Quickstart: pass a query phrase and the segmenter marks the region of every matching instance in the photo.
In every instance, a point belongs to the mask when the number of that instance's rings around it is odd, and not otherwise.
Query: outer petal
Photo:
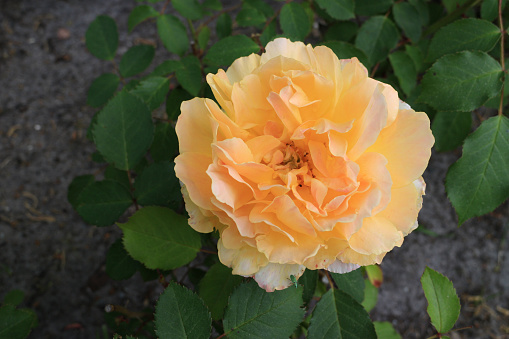
[[[350,247],[354,250],[362,254],[369,255],[373,254],[377,255],[388,252],[396,246],[400,246],[403,241],[403,235],[391,222],[384,218],[380,217],[370,217],[363,219],[362,227],[355,233],[352,236],[349,240]]]
[[[361,266],[357,264],[347,263],[345,263],[338,259],[336,259],[333,263],[326,268],[328,271],[341,274],[348,273],[357,269]]]
[[[305,270],[305,266],[301,265],[291,264],[285,264],[269,263],[264,267],[259,270],[254,276],[255,281],[257,282],[260,287],[264,289],[268,292],[272,292],[275,290],[280,290],[284,289],[292,285],[290,278],[291,274],[297,279],[303,274]]]
[[[268,262],[266,257],[255,248],[248,245],[243,246],[239,249],[232,250],[232,249],[225,248],[220,238],[218,244],[218,255],[221,262],[227,266],[233,268],[233,274],[246,276],[250,276],[259,271],[261,267],[266,266]]]
[[[359,253],[350,248],[348,248],[338,256],[338,259],[345,263],[352,263],[357,264],[361,266],[366,266],[376,264],[380,264],[386,253],[382,253],[378,255],[372,254],[367,255]]]
[[[367,151],[380,153],[385,156],[388,161],[387,167],[393,180],[394,188],[405,186],[409,184],[420,177],[424,171],[431,155],[431,148],[434,142],[434,138],[431,131],[429,119],[425,113],[417,113],[412,110],[400,110],[397,119],[388,127],[383,130],[376,141]]]
[[[212,182],[210,178],[206,173],[207,169],[212,162],[212,158],[209,156],[202,153],[195,153],[188,152],[182,153],[175,159],[175,174],[183,183],[186,187],[190,198],[196,205],[206,210],[216,210],[217,208],[211,203],[210,198],[213,196],[211,188]]]
[[[234,61],[231,66],[227,69],[226,74],[231,84],[241,81],[244,77],[251,73],[260,65],[261,56],[254,53],[248,56],[239,58]]]
[[[185,185],[182,185],[182,192],[186,210],[189,215],[189,225],[195,230],[202,233],[207,233],[212,232],[214,228],[218,228],[219,221],[216,216],[209,212],[211,211],[204,210],[197,206],[191,199]]]
[[[191,100],[183,102],[181,106],[181,112],[176,125],[176,131],[179,142],[179,150],[181,154],[187,152],[203,153],[204,154],[211,155],[211,145],[214,140],[214,130],[211,123],[211,115],[206,105],[206,104],[218,106],[209,99],[195,98]]]
[[[276,57],[281,56],[291,59],[297,60],[305,64],[309,65],[316,70],[316,59],[314,51],[312,45],[305,45],[301,42],[291,42],[290,40],[283,38],[277,38],[267,44],[265,53],[261,57],[260,63],[263,64]]]
[[[384,217],[393,223],[399,231],[400,230],[405,236],[417,227],[417,217],[422,205],[422,196],[424,193],[423,185],[424,181],[420,178],[412,183],[399,188],[393,188],[391,192],[392,197],[390,203],[384,210],[377,214],[377,216]]]

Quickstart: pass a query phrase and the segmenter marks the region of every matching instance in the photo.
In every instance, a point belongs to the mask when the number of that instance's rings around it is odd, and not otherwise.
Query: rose
[[[266,292],[285,288],[292,284],[290,277],[298,278],[307,269],[326,269],[332,272],[345,273],[364,265],[379,263],[388,251],[402,244],[404,236],[416,228],[425,185],[421,176],[428,163],[434,140],[426,113],[417,113],[399,99],[393,88],[368,77],[366,68],[355,58],[340,61],[328,47],[314,47],[282,38],[269,43],[261,56],[255,54],[237,59],[225,73],[222,69],[206,78],[221,108],[213,100],[197,98],[183,103],[176,127],[181,153],[176,159],[175,171],[181,182],[190,225],[199,232],[219,231],[218,252],[220,261],[233,269],[234,274],[253,277]]]

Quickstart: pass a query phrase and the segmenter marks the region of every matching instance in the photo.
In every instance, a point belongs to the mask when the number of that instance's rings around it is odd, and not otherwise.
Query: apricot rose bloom
[[[208,74],[207,80],[221,108],[213,100],[196,98],[183,103],[176,127],[181,153],[176,159],[175,171],[181,183],[190,225],[198,232],[219,231],[218,252],[220,261],[238,275],[251,276],[267,291],[283,289],[291,285],[290,276],[300,277],[306,269],[325,269],[332,272],[345,273],[364,265],[380,263],[387,252],[402,244],[404,237],[416,228],[425,185],[421,176],[428,163],[434,141],[427,114],[416,112],[399,100],[397,92],[391,87],[368,77],[367,70],[356,58],[341,60],[326,46],[315,47],[281,38],[270,42],[261,56],[255,54],[237,59],[226,72],[219,70],[217,74]]]

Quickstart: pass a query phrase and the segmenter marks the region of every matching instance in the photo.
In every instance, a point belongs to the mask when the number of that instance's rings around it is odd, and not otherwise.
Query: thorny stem
[[[329,282],[331,289],[334,289],[334,286],[332,278],[327,270],[323,270],[323,271],[325,274]]]
[[[200,24],[196,30],[198,32],[200,32],[203,27],[208,25],[211,22],[221,15],[221,14],[232,11],[238,8],[242,5],[242,2],[239,2],[237,5],[224,9],[216,13]]]
[[[423,37],[434,33],[442,27],[452,22],[462,15],[470,8],[475,6],[481,2],[481,0],[470,0],[446,16],[436,22],[425,30],[422,35]]]
[[[106,304],[105,311],[108,313],[113,312],[117,312],[122,314],[130,318],[136,318],[140,319],[144,317],[144,316],[148,316],[152,314],[151,313],[143,312],[137,312],[129,310],[121,306],[117,305],[108,304],[107,306]]]
[[[121,81],[124,86],[126,85],[125,80],[121,74],[119,70],[119,68],[117,64],[113,58],[111,61],[115,71],[118,75]]]
[[[157,271],[159,275],[159,281],[165,289],[167,288],[169,284],[166,280],[166,279],[162,273],[158,268]]]
[[[200,249],[201,252],[206,253],[213,254],[217,255],[218,253],[214,251],[204,249]]]
[[[135,206],[137,212],[139,210],[139,206],[135,197],[134,196],[133,191],[134,193],[134,187],[132,182],[132,178],[131,175],[130,170],[127,170],[128,179],[130,187],[130,192],[132,195],[132,199]]]
[[[160,12],[160,15],[163,15],[165,11],[167,6],[170,2],[172,0],[167,0],[163,6]]]
[[[450,333],[455,332],[463,330],[472,328],[474,326],[467,326],[465,327],[464,327],[452,330],[447,333]],[[446,335],[443,333],[440,333],[436,334],[425,339],[429,339],[440,338]]]
[[[505,70],[505,65],[504,44],[505,32],[503,24],[502,13],[502,0],[498,0],[498,9],[499,23],[501,34],[501,63],[502,69],[504,73],[503,80],[500,97],[500,102],[499,106],[498,115],[501,116],[503,112],[504,91],[505,75],[506,77]]]

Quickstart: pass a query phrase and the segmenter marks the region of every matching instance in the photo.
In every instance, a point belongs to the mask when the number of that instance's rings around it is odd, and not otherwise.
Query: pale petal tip
[[[329,272],[342,274],[351,272],[361,267],[360,265],[351,263],[345,263],[338,259],[336,259],[333,263],[326,268]]]
[[[292,274],[297,280],[305,271],[306,267],[302,265],[294,264],[284,264],[270,263],[259,270],[253,277],[258,284],[261,288],[268,292],[272,292],[276,290],[281,290],[290,287],[293,283],[291,279]]]

